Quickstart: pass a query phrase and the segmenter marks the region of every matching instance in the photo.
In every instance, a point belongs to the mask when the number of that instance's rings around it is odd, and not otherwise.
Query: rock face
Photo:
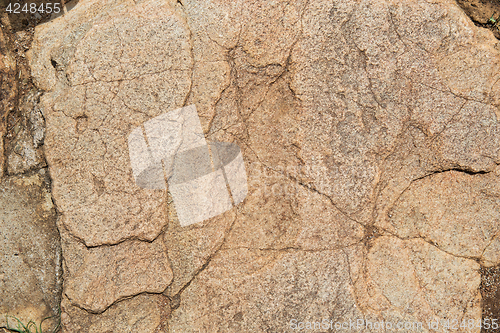
[[[164,331],[169,313],[170,305],[168,300],[165,296],[159,295],[150,296],[148,295],[140,295],[131,299],[128,299],[113,305],[104,313],[99,315],[90,313],[77,307],[72,306],[67,300],[63,300],[61,305],[63,313],[61,320],[64,330],[68,332],[83,332],[102,333],[121,332],[125,333],[144,332],[153,332]]]
[[[145,292],[162,293],[172,280],[172,276],[163,242],[159,239],[151,243],[135,241],[127,241],[112,247],[102,247],[88,248],[76,241],[71,241],[71,237],[63,232],[63,246],[65,265],[65,296],[87,309],[96,312],[102,312],[118,300]]]
[[[58,311],[62,281],[60,237],[55,223],[56,213],[52,202],[45,168],[40,171],[30,176],[9,177],[0,183],[0,251],[0,300],[0,327],[6,327],[6,315],[15,316],[25,324],[32,320],[39,324],[43,318],[56,315]],[[17,327],[17,321],[9,316],[9,327]],[[46,331],[50,326],[54,327],[56,320],[50,323],[46,321],[43,327]]]
[[[474,258],[487,267],[497,265],[499,261],[500,251],[500,245],[498,237],[500,230],[498,215],[500,204],[500,198],[496,171],[486,175],[470,175],[456,171],[442,172],[413,182],[406,191],[402,193],[400,197],[389,214],[390,218],[387,228],[403,239],[420,237],[435,245],[444,251],[459,257]]]
[[[9,153],[7,159],[7,174],[22,174],[34,169],[38,169],[46,167],[45,157],[43,153],[44,127],[44,118],[38,106],[38,99],[41,93],[33,89],[26,95],[21,97],[19,102],[18,109],[22,115],[18,123],[20,125],[15,137],[9,144]]]
[[[0,27],[0,110],[0,178],[4,175],[5,163],[5,158],[4,137],[7,132],[7,118],[9,113],[14,107],[17,90],[15,78],[16,67],[16,63],[8,47],[8,41],[4,32],[5,28]]]
[[[430,323],[446,319],[481,320],[479,267],[499,265],[500,202],[498,193],[500,153],[500,56],[492,32],[476,27],[453,1],[275,1],[170,1],[80,0],[72,10],[48,23],[38,26],[29,58],[35,84],[45,91],[39,104],[46,121],[45,152],[53,182],[53,196],[61,214],[58,224],[62,238],[64,262],[63,331],[70,332],[134,331],[120,324],[116,318],[126,318],[142,332],[286,332],[300,322],[357,323],[359,332],[377,331],[368,322],[406,323],[405,332],[430,331]],[[236,208],[198,224],[182,228],[168,191],[139,188],[134,182],[127,144],[129,133],[148,120],[175,109],[195,103],[205,135],[208,141],[234,142],[241,148],[248,180],[248,196]],[[466,332],[480,332],[476,325]],[[136,315],[148,312],[147,320]]]

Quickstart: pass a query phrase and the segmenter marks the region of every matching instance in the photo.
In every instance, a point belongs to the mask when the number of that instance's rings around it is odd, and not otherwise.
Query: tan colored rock
[[[132,298],[121,301],[113,305],[103,313],[98,315],[87,312],[77,307],[71,305],[67,298],[63,298],[62,305],[63,314],[61,320],[63,333],[77,332],[88,333],[105,333],[118,332],[129,333],[142,332],[146,333],[161,332],[165,332],[166,324],[166,320],[169,314],[169,304],[168,300],[165,296],[142,294]]]
[[[267,171],[288,176],[274,182],[261,174],[254,181],[249,177],[250,194],[241,210],[247,212],[236,220],[221,251],[213,259],[226,256],[225,248],[263,249],[292,242],[301,228],[311,237],[310,226],[323,222],[343,236],[327,230],[302,242],[302,247],[328,248],[330,244],[356,236],[355,228],[347,229],[342,220],[371,224],[384,216],[375,214],[393,203],[412,181],[430,172],[448,168],[491,172],[498,161],[496,110],[492,88],[496,78],[498,53],[486,43],[494,43],[491,34],[485,38],[473,25],[456,6],[449,3],[416,6],[365,2],[358,6],[348,3],[326,4],[315,2],[307,5],[302,17],[302,28],[290,53],[290,65],[280,68],[279,53],[258,68],[250,65],[261,59],[234,46],[226,51],[233,81],[216,101],[215,116],[209,123],[209,135],[221,141],[233,137],[245,146],[251,175],[261,161]],[[466,312],[477,321],[480,317],[477,264],[461,258],[457,271],[470,273],[471,279],[454,280],[456,292],[443,300],[437,295],[433,296],[433,312],[438,308],[457,316],[468,299],[459,292],[463,287],[474,300]],[[195,300],[193,295],[173,320],[178,330],[185,330],[187,321],[201,317],[193,331],[209,330],[228,321],[224,313],[208,315],[216,324],[204,317],[204,308],[211,305],[207,302]],[[310,205],[308,214],[296,208],[302,200],[295,190],[266,197],[253,192],[273,186],[290,189],[287,178],[325,194],[332,211],[341,210],[327,217],[314,200],[304,200]],[[443,56],[451,53],[461,43],[476,43],[486,55],[478,58],[464,48],[465,62],[471,64],[468,71],[459,71],[459,60],[451,56],[444,63]],[[380,320],[414,318],[396,307],[383,313],[366,310],[365,315]],[[182,294],[181,298],[192,289],[195,296],[204,295],[205,275],[203,270]],[[268,295],[255,285],[238,289],[242,301],[233,303],[249,306],[249,294]],[[195,15],[201,5],[183,1],[193,26],[207,20],[190,16],[190,7]],[[240,260],[221,274],[220,280],[247,264],[242,254]],[[440,263],[454,267],[453,257],[434,249]],[[282,18],[267,14],[266,7],[259,7],[270,26]],[[197,38],[211,33],[211,23],[193,32]],[[200,62],[221,58],[210,53],[195,60]],[[393,286],[400,294],[409,291],[405,285],[398,283]],[[240,326],[230,331],[255,331],[255,327]],[[427,279],[440,279],[427,265]],[[358,267],[368,265],[365,258],[357,256]],[[447,286],[437,285],[440,294],[445,293]],[[226,8],[221,8],[221,13],[234,14]],[[422,310],[421,319],[432,312]],[[392,275],[381,275],[387,281],[391,281]],[[416,289],[418,280],[408,283]],[[274,303],[278,309],[287,309],[279,303]],[[477,97],[481,103],[466,100]],[[445,40],[451,29],[453,38]],[[225,300],[228,296],[220,296],[215,299]],[[207,4],[211,11],[217,5]],[[215,266],[211,261],[205,270]],[[434,23],[439,16],[444,22]],[[326,313],[326,307],[316,313]],[[281,222],[273,226],[274,219]],[[367,229],[366,237],[372,237]]]
[[[498,213],[500,209],[498,176],[492,173],[485,175],[480,174],[470,175],[455,171],[451,171],[435,174],[413,182],[406,191],[402,193],[400,197],[390,212],[386,228],[403,238],[422,238],[446,252],[456,256],[477,259],[487,266],[493,266],[500,263],[500,253],[492,249],[497,246],[500,230],[499,217]]]
[[[294,319],[301,321],[321,321],[322,316],[342,321],[363,316],[357,307],[350,288],[349,270],[346,255],[341,251],[329,250],[317,252],[308,252],[292,250],[277,251],[273,250],[255,250],[242,248],[220,252],[211,263],[182,294],[180,307],[172,313],[172,317],[169,323],[172,332],[212,332],[217,330],[227,332],[260,332],[265,331],[280,332],[291,331]]]
[[[65,293],[72,305],[106,315],[106,308],[124,298],[142,293],[164,293],[172,299],[171,332],[250,332],[291,330],[290,321],[348,320],[423,322],[447,318],[480,320],[479,258],[485,266],[498,263],[498,214],[495,198],[496,168],[500,160],[499,123],[500,58],[492,34],[476,27],[452,0],[424,1],[301,2],[213,1],[88,1],[81,1],[70,12],[37,29],[30,60],[36,85],[48,92],[41,98],[47,125],[45,149],[53,181],[54,198],[61,212],[60,228],[64,231]],[[168,193],[136,187],[128,159],[126,138],[132,130],[153,117],[188,104],[196,104],[207,140],[238,143],[245,161],[249,189],[246,199],[232,210],[204,222],[181,229]],[[84,326],[87,314],[66,306],[63,312],[77,325]],[[428,219],[412,216],[418,208]],[[56,71],[50,64],[53,58],[60,65]]]
[[[44,118],[38,105],[38,100],[41,93],[33,89],[19,100],[19,105],[17,105],[20,115],[17,125],[20,129],[10,143],[9,148],[9,153],[7,159],[7,173],[11,175],[25,173],[34,169],[39,169],[47,166],[43,150],[43,145],[45,133],[45,123]]]
[[[64,44],[64,50],[57,44],[34,42],[31,54],[35,81],[43,88],[53,87],[52,80],[57,73],[46,58],[37,59],[51,48],[63,58],[56,61],[67,67],[67,81],[63,80],[54,92],[43,97],[42,103],[47,123],[46,152],[49,165],[54,165],[54,196],[63,213],[63,223],[73,235],[81,239],[89,246],[105,244],[115,244],[131,237],[150,241],[157,237],[166,223],[164,212],[164,193],[160,191],[141,190],[134,182],[129,165],[129,158],[126,138],[131,130],[150,118],[182,105],[190,88],[191,82],[190,70],[191,62],[189,32],[182,18],[175,15],[169,4],[144,3],[134,8],[131,3],[124,3],[111,19],[105,16],[93,26],[87,25],[85,34],[76,28],[67,30],[67,39],[74,41]],[[64,19],[60,18],[37,33],[46,37],[60,30],[73,17],[79,17],[83,10],[102,10],[111,3],[88,2],[80,8],[76,6]],[[155,50],[155,54],[144,53],[150,47]],[[108,37],[117,31],[121,32],[114,39]],[[121,44],[126,49],[117,49]]]
[[[61,252],[59,234],[55,225],[56,214],[51,197],[46,169],[42,169],[37,173],[27,176],[5,177],[0,185],[0,319],[0,327],[7,327],[6,316],[15,316],[25,325],[31,320],[39,324],[43,318],[57,315],[62,285]],[[51,319],[44,322],[44,329],[49,330],[54,327],[55,321]],[[10,327],[17,327],[17,321],[12,317],[8,317],[8,323]]]
[[[372,246],[367,256],[366,267],[367,278],[366,285],[360,281],[364,278],[359,279],[357,285],[363,287],[357,290],[364,312],[375,313],[378,317],[403,322],[422,323],[424,331],[429,331],[429,323],[439,320],[441,331],[446,331],[442,326],[442,320],[447,319],[467,320],[472,319],[477,323],[481,318],[479,286],[480,282],[479,265],[471,260],[450,255],[440,250],[421,239],[403,241],[397,238],[389,236],[382,236],[373,241]],[[474,327],[471,331],[478,329]]]
[[[162,293],[173,279],[163,240],[159,238],[151,243],[136,241],[126,241],[116,245],[91,248],[86,247],[65,232],[62,232],[62,247],[64,255],[65,280],[64,287],[64,293],[72,304],[94,313],[100,313],[117,301],[146,292],[151,293]]]
[[[176,217],[174,209],[170,209],[169,212],[170,223],[164,237],[165,244],[167,244],[167,251],[172,270],[173,276],[172,282],[165,291],[166,295],[172,298],[180,292],[199,272],[202,268],[210,259],[212,255],[220,249],[224,242],[225,236],[231,229],[237,217],[233,211],[229,211],[216,218],[209,220],[210,223],[197,224],[187,227],[181,227]]]
[[[16,72],[16,62],[9,49],[8,41],[5,35],[5,28],[3,24],[0,28],[0,106],[0,178],[3,176],[5,168],[4,137],[7,132],[7,119],[9,112],[13,110],[17,93],[17,83],[15,78]],[[6,18],[2,17],[2,22],[7,24]]]

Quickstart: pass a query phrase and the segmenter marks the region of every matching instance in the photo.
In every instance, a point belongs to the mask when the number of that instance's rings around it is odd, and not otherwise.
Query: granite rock
[[[56,226],[56,213],[51,197],[46,168],[30,175],[15,176],[4,178],[0,185],[0,235],[0,300],[0,327],[6,327],[6,317],[11,327],[17,327],[16,319],[7,316],[15,316],[25,324],[32,320],[38,324],[43,318],[57,315],[59,306],[62,283],[61,252],[59,233]],[[56,318],[44,322],[44,330],[55,326]]]
[[[67,298],[63,298],[61,305],[63,313],[61,319],[63,333],[75,332],[90,333],[104,333],[121,332],[125,333],[142,332],[163,332],[166,327],[166,320],[169,314],[169,302],[166,296],[141,294],[132,298],[123,300],[109,307],[104,313],[98,314],[92,314],[76,306],[71,305]]]
[[[291,320],[311,322],[324,318],[335,321],[421,322],[427,332],[429,322],[446,318],[480,320],[479,264],[490,267],[499,263],[497,188],[500,157],[500,58],[492,32],[475,26],[454,1],[295,1],[163,1],[81,0],[70,12],[38,27],[29,57],[35,84],[45,91],[39,102],[46,121],[45,152],[53,181],[53,194],[61,216],[65,278],[63,317],[72,317],[64,326],[87,322],[88,312],[104,317],[127,304],[123,299],[144,293],[162,293],[170,299],[168,329],[172,332],[278,332],[290,330]],[[133,181],[126,140],[131,130],[162,113],[195,103],[207,141],[236,142],[244,156],[249,195],[235,209],[198,224],[181,228],[168,191],[140,189]],[[153,323],[145,330],[153,333]],[[375,331],[365,326],[360,331]]]
[[[64,294],[72,304],[93,313],[101,313],[111,305],[123,299],[143,293],[162,293],[172,280],[172,274],[163,241],[160,237],[151,243],[134,240],[123,242],[117,245],[88,248],[67,233],[61,232],[64,257],[63,265],[65,272]]]
[[[5,157],[4,138],[7,132],[7,121],[9,113],[14,109],[17,95],[17,83],[15,78],[17,65],[13,55],[9,47],[9,41],[6,35],[8,28],[3,23],[6,23],[4,18],[2,18],[2,26],[0,28],[0,111],[0,178],[4,175],[6,162]]]
[[[422,238],[447,253],[460,257],[478,260],[485,266],[497,266],[500,262],[500,252],[498,251],[500,230],[499,217],[500,210],[498,168],[495,173],[471,175],[453,170],[435,174],[413,182],[401,195],[389,214],[387,229],[403,238]]]

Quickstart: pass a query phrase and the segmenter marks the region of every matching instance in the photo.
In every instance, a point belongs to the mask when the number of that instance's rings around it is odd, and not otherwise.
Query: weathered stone
[[[129,333],[141,332],[148,333],[166,332],[166,321],[169,315],[169,300],[164,296],[143,294],[132,298],[121,301],[113,305],[103,313],[98,315],[87,312],[75,306],[71,305],[67,298],[63,298],[61,307],[63,312],[61,320],[63,329],[63,333],[79,332],[86,333],[110,333],[114,332]]]
[[[490,172],[498,161],[498,127],[496,120],[495,84],[498,72],[497,51],[487,45],[494,42],[493,38],[478,31],[456,6],[449,4],[411,6],[408,2],[388,4],[364,2],[358,5],[346,3],[327,4],[316,2],[309,4],[301,15],[302,28],[290,53],[288,67],[279,54],[252,68],[261,59],[250,52],[242,53],[238,45],[226,47],[226,56],[231,67],[231,82],[216,99],[215,116],[207,122],[210,139],[226,140],[233,136],[247,147],[245,158],[251,162],[260,161],[268,172],[286,175],[274,181],[261,174],[254,181],[249,177],[250,194],[241,210],[249,215],[239,214],[222,248],[215,258],[223,258],[231,248],[265,249],[295,247],[294,240],[297,234],[310,236],[300,244],[302,248],[328,248],[336,243],[341,248],[349,243],[347,239],[359,240],[355,226],[349,232],[342,220],[371,224],[384,218],[384,214],[377,215],[372,212],[385,212],[412,181],[428,173],[448,168]],[[460,264],[452,263],[455,258],[435,250],[442,265],[460,266],[456,270],[472,276],[464,280],[454,280],[455,292],[441,301],[440,296],[433,296],[433,312],[438,308],[456,316],[469,306],[467,313],[476,320],[480,319],[476,262],[462,259]],[[196,317],[199,325],[190,330],[208,330],[228,323],[224,312],[203,311],[210,303],[186,296],[192,288],[193,296],[205,295],[205,272],[215,265],[213,256],[208,265],[181,294],[181,311],[173,313],[173,325],[181,331],[188,329],[184,324]],[[194,31],[195,41],[211,34],[213,24],[196,16],[202,5],[183,1],[192,28],[205,23]],[[301,198],[288,182],[297,182],[323,194],[332,216],[321,216],[322,209],[314,204],[315,200]],[[467,48],[461,49],[464,61],[471,66],[467,71],[459,70],[459,60],[452,56],[459,44],[481,43],[482,56]],[[366,306],[366,316],[375,316],[380,320],[412,318],[396,307],[384,314],[373,312]],[[273,16],[271,4],[259,7],[270,31],[274,22],[281,22],[281,14]],[[249,300],[258,288],[254,285],[246,289],[244,283],[238,292],[245,301],[227,302],[249,307]],[[323,236],[319,231],[314,238],[308,228],[321,221],[341,234],[325,231]],[[206,54],[195,53],[195,63],[224,58],[211,52]],[[219,274],[220,281],[246,263],[242,254],[241,260]],[[263,188],[270,190],[274,183],[280,191],[269,197],[254,192]],[[231,17],[231,10],[219,5],[207,4],[211,11],[220,6],[220,11]],[[196,77],[209,77],[209,72],[195,66]],[[435,319],[423,310],[415,319]],[[245,324],[231,331],[256,331]],[[427,279],[437,279],[436,274],[427,266]],[[409,290],[397,282],[394,287],[402,293]],[[446,292],[446,286],[435,285],[440,294]],[[210,45],[216,40],[209,35],[204,41]],[[249,173],[255,172],[258,164],[250,164]],[[285,311],[286,307],[275,302],[276,308]],[[368,265],[361,256],[358,266]],[[262,320],[264,314],[248,316]],[[372,253],[373,261],[383,253]],[[196,314],[185,315],[189,307]],[[460,294],[461,289],[467,290],[467,297]],[[394,276],[383,275],[386,282]],[[364,299],[360,307],[371,302]],[[274,65],[277,72],[267,71]],[[227,300],[226,295],[214,299]],[[475,301],[467,304],[470,295]],[[326,307],[317,314],[328,312]],[[438,292],[425,290],[430,295]],[[310,213],[302,212],[308,206]],[[273,219],[282,223],[273,225]]]
[[[66,232],[62,230],[62,247],[64,255],[65,280],[64,287],[64,292],[72,304],[94,313],[99,313],[104,311],[112,304],[125,298],[145,292],[154,293],[162,293],[173,279],[163,240],[159,238],[151,243],[133,240],[110,246],[88,248],[75,239]]]
[[[82,1],[64,16],[38,28],[30,59],[36,85],[47,91],[40,100],[47,124],[45,147],[64,239],[65,293],[73,306],[64,306],[63,315],[71,318],[64,329],[85,326],[88,314],[76,307],[103,314],[126,303],[120,299],[146,292],[163,293],[172,299],[171,332],[233,332],[288,331],[291,320],[314,321],[325,318],[336,321],[362,320],[423,322],[444,319],[481,319],[478,266],[498,264],[497,165],[500,161],[500,59],[492,33],[475,26],[452,0],[432,1],[291,2],[221,1],[97,1]],[[129,132],[153,117],[188,104],[196,104],[207,140],[237,143],[241,148],[248,180],[248,196],[233,210],[203,222],[182,229],[167,191],[141,189],[134,183],[127,148]]]
[[[498,17],[498,8],[499,4],[493,1],[467,0],[457,0],[457,2],[464,10],[473,21],[483,24],[489,24],[493,27],[493,22],[489,22],[489,19],[492,18],[496,20]],[[496,29],[492,29],[493,31]]]
[[[68,30],[68,38],[78,38],[79,46],[71,49],[77,43],[64,45],[66,52],[73,50],[74,56],[68,66],[68,80],[53,93],[44,95],[42,102],[47,124],[46,151],[48,164],[54,166],[54,196],[63,214],[63,223],[70,232],[90,246],[105,244],[115,244],[131,237],[150,241],[157,237],[166,223],[164,212],[164,191],[142,190],[135,184],[129,165],[127,137],[131,129],[141,125],[144,121],[182,104],[190,88],[190,46],[187,38],[189,33],[182,19],[175,16],[168,5],[143,4],[138,7],[123,8],[110,21],[108,17],[103,18],[104,29],[99,23],[82,35],[80,31]],[[49,85],[47,78],[54,68],[44,69],[43,75],[35,75],[41,86]],[[39,57],[50,45],[35,43],[32,55]],[[147,56],[135,53],[151,47],[159,53]],[[77,17],[82,12],[76,7],[67,17]],[[54,23],[45,35],[61,28]],[[121,31],[114,40],[108,37],[117,31]],[[122,44],[126,49],[116,49]],[[143,15],[150,18],[143,22]],[[43,45],[44,51],[37,52]]]
[[[2,17],[2,23],[0,27],[0,179],[3,176],[5,169],[4,137],[7,131],[7,119],[10,111],[14,110],[16,95],[17,97],[17,84],[15,76],[16,72],[16,62],[9,48],[8,41],[4,32],[6,28],[4,24],[8,23],[6,17]]]
[[[13,148],[7,159],[7,170],[8,174],[12,175],[24,173],[33,169],[39,169],[47,166],[44,159],[43,150],[40,148],[35,148],[33,142],[33,138],[27,130],[23,130],[16,136],[16,140],[12,144]]]
[[[0,326],[6,327],[6,315],[15,316],[25,324],[32,320],[39,324],[44,317],[57,315],[62,284],[61,253],[59,235],[55,222],[56,213],[52,201],[47,180],[46,169],[42,169],[36,174],[5,178],[0,185],[0,232],[1,237],[0,246]],[[17,321],[10,316],[8,324],[12,327],[17,327]],[[44,322],[44,329],[54,325],[55,320]]]
[[[473,319],[477,323],[481,317],[479,286],[480,282],[479,265],[471,260],[450,255],[440,250],[421,239],[403,241],[394,237],[383,236],[375,239],[367,256],[365,282],[362,274],[356,284],[359,302],[365,313],[374,313],[379,318],[389,319],[396,322],[421,322],[424,330],[428,331],[430,322],[438,320],[442,324],[442,319]],[[410,331],[419,331],[412,328]],[[474,331],[475,327],[469,331]]]
[[[480,260],[485,266],[494,266],[500,263],[500,254],[498,250],[500,226],[499,222],[500,212],[500,183],[497,176],[493,173],[472,175],[455,171],[450,171],[435,174],[413,182],[400,197],[388,215],[388,222],[383,227],[403,238],[422,238],[446,252],[457,256]]]
[[[44,118],[38,106],[38,99],[41,94],[34,89],[21,98],[17,107],[20,115],[19,122],[20,130],[10,142],[9,153],[7,160],[7,170],[8,174],[17,174],[24,173],[33,169],[39,169],[46,166],[45,158],[42,147],[44,138],[45,128]]]
[[[500,311],[500,305],[497,300],[500,299],[500,268],[498,265],[497,267],[481,268],[481,284],[482,308],[482,315],[483,319],[495,319]]]
[[[350,318],[361,318],[363,315],[357,307],[350,286],[349,265],[345,253],[341,250],[329,250],[317,252],[308,252],[292,250],[279,251],[242,249],[222,251],[182,294],[180,307],[172,313],[172,317],[169,323],[172,332],[211,332],[215,331],[234,332],[261,332],[265,331],[280,332],[291,331],[291,319],[302,321],[317,321],[321,314],[326,318],[334,318],[341,322]]]
[[[236,220],[236,213],[229,211],[216,218],[209,220],[210,223],[197,224],[190,227],[181,227],[176,217],[174,209],[169,209],[169,217],[171,222],[164,236],[165,244],[167,244],[167,250],[173,273],[173,279],[171,285],[165,290],[165,294],[170,297],[174,297],[194,278],[214,253],[220,249],[224,242],[224,238]]]

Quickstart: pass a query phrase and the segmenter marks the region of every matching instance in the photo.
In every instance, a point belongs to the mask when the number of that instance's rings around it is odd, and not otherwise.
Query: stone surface
[[[498,267],[481,268],[481,285],[482,307],[482,315],[484,319],[495,319],[500,311],[500,305],[497,300],[500,299],[500,267],[496,266]]]
[[[188,32],[182,19],[173,15],[167,5],[142,4],[135,8],[122,8],[117,4],[117,12],[112,21],[102,12],[106,27],[86,25],[86,35],[79,30],[67,28],[68,36],[64,38],[77,40],[65,43],[63,49],[54,49],[62,53],[57,62],[68,66],[68,75],[66,80],[60,83],[55,93],[43,95],[42,104],[47,123],[47,130],[45,143],[48,164],[54,166],[54,197],[63,214],[63,223],[73,235],[84,241],[87,246],[118,243],[130,237],[150,241],[156,238],[166,224],[163,191],[143,190],[136,186],[129,165],[127,138],[130,131],[148,119],[182,103],[190,88],[190,46],[187,38]],[[55,45],[35,43],[31,53],[35,80],[42,87],[48,88],[52,81],[47,78],[57,74],[48,59],[41,57]],[[95,4],[88,2],[74,8],[66,18],[78,17],[89,8],[97,9]],[[38,33],[45,36],[58,33],[62,17]],[[157,53],[146,56],[137,54],[137,50],[145,50],[153,45]],[[124,35],[114,40],[107,38],[117,30]],[[35,74],[44,61],[44,76]],[[111,44],[101,49],[104,40]],[[126,50],[117,49],[119,45],[126,45]],[[165,36],[177,36],[170,39],[161,39]],[[157,59],[155,64],[146,59]]]
[[[77,307],[71,305],[67,299],[63,298],[61,307],[63,312],[61,320],[63,328],[61,332],[66,333],[74,332],[91,333],[110,333],[119,332],[124,333],[147,332],[165,332],[166,325],[166,320],[169,314],[169,301],[165,296],[157,295],[149,295],[143,294],[120,302],[113,305],[103,313],[98,315],[89,313]]]
[[[9,42],[6,35],[8,21],[6,21],[5,17],[2,17],[0,29],[0,178],[4,175],[5,169],[4,137],[7,132],[7,119],[10,111],[14,110],[16,95],[17,97],[17,83],[15,79],[16,69],[16,62],[9,48]]]
[[[498,7],[498,3],[494,1],[488,1],[490,0],[485,1],[469,0],[466,1],[464,0],[457,1],[464,10],[465,10],[472,20],[482,23],[487,23],[488,19],[491,17],[497,18],[496,11]]]
[[[47,166],[42,146],[44,141],[45,123],[44,118],[38,106],[38,100],[40,96],[39,92],[34,89],[19,100],[17,107],[20,115],[18,123],[19,127],[19,131],[15,133],[15,137],[10,141],[7,158],[7,173],[12,175],[24,173],[34,169],[39,169]]]
[[[321,312],[327,318],[334,318],[339,321],[363,317],[355,302],[350,285],[349,268],[346,254],[341,250],[329,250],[318,252],[262,250],[248,249],[235,249],[221,252],[187,289],[183,292],[180,307],[172,313],[172,317],[169,323],[172,332],[211,332],[215,331],[230,332],[281,332],[290,331],[290,321],[294,318],[300,321],[317,321]]]
[[[0,185],[0,252],[0,327],[6,327],[6,315],[16,316],[26,325],[31,319],[38,324],[43,318],[57,314],[62,284],[61,251],[58,231],[55,224],[56,214],[50,194],[46,169],[28,176],[28,175],[4,178]],[[55,323],[46,321],[43,328],[47,329]],[[16,327],[16,322],[10,317],[9,322],[10,327]]]
[[[62,247],[64,255],[64,264],[65,274],[64,293],[74,305],[94,313],[103,312],[112,304],[122,299],[145,292],[154,293],[162,293],[172,280],[172,274],[163,241],[160,237],[151,243],[136,241],[126,241],[114,246],[88,248],[62,230]]]
[[[500,160],[500,58],[492,32],[475,26],[454,1],[299,1],[293,2],[223,1],[92,1],[80,1],[69,13],[37,28],[29,58],[35,84],[45,91],[39,102],[46,121],[45,152],[53,181],[53,194],[61,216],[58,224],[62,233],[65,270],[64,330],[87,326],[88,317],[105,324],[114,316],[136,318],[129,310],[125,298],[143,293],[162,293],[170,298],[169,332],[288,332],[291,321],[354,320],[423,323],[423,331],[429,331],[428,322],[445,319],[481,319],[479,267],[499,265],[498,164]],[[241,148],[248,180],[248,196],[235,209],[198,224],[181,228],[169,191],[141,189],[135,185],[129,161],[126,138],[134,128],[163,113],[195,103],[208,141],[234,142]],[[145,332],[155,332],[155,313],[145,326]]]
[[[485,175],[470,175],[455,171],[449,171],[435,174],[413,182],[401,195],[389,214],[389,223],[385,225],[386,229],[402,238],[422,238],[446,252],[457,256],[480,260],[484,266],[496,266],[500,261],[499,241],[500,225],[500,198],[498,176],[492,173]]]
[[[42,146],[44,137],[44,118],[38,105],[41,92],[35,88],[31,79],[31,71],[26,56],[26,51],[30,48],[33,38],[35,25],[42,20],[48,20],[50,15],[44,14],[40,15],[22,11],[18,14],[9,14],[5,7],[8,3],[0,3],[2,12],[1,19],[3,47],[1,53],[6,61],[11,63],[10,78],[4,77],[2,81],[2,98],[3,108],[2,123],[5,128],[2,132],[3,147],[2,160],[6,160],[1,170],[11,175],[24,173],[46,167],[45,159]],[[33,3],[40,7],[42,1],[34,0]]]
[[[367,256],[367,283],[356,283],[357,287],[363,286],[356,294],[365,300],[360,302],[365,312],[376,312],[379,318],[388,318],[402,322],[421,322],[427,331],[429,322],[451,318],[459,320],[479,319],[481,315],[480,303],[481,297],[478,291],[480,282],[479,265],[474,261],[449,255],[426,242],[421,239],[416,239],[405,241],[392,237],[382,236],[373,242],[372,246]]]

